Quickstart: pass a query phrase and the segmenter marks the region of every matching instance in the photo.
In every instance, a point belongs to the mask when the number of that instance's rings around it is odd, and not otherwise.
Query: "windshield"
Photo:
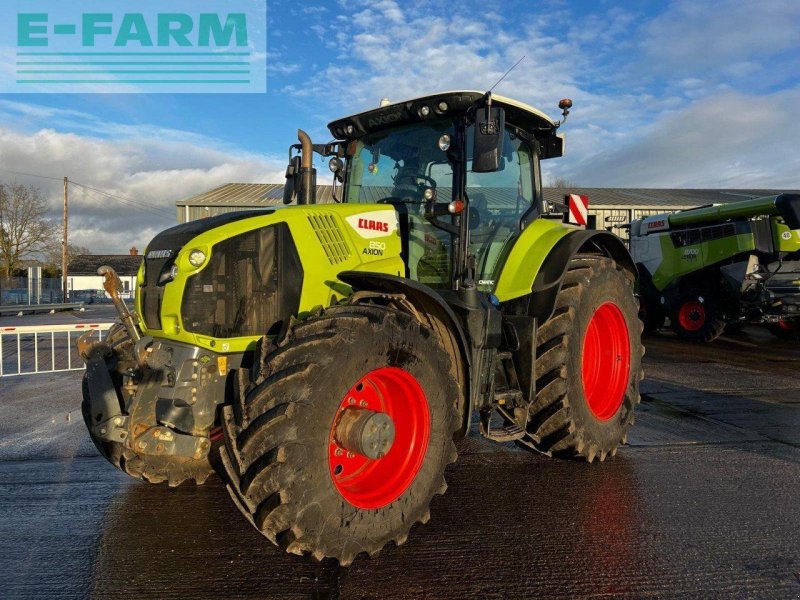
[[[358,141],[355,152],[349,162],[349,168],[346,201],[352,203],[400,202],[423,204],[425,188],[435,188],[438,202],[450,202],[452,194],[452,169],[445,152],[439,148],[439,140],[444,135],[448,135],[450,140],[454,140],[454,127],[451,121],[438,121],[429,123],[415,124],[367,136]]]

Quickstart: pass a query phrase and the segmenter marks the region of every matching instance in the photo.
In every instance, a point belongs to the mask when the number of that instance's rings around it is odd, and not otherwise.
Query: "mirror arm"
[[[435,200],[431,200],[426,204],[425,213],[425,218],[430,224],[438,229],[445,231],[456,236],[461,232],[458,226],[440,220],[438,217],[450,214],[448,210],[448,204],[444,203],[436,203]]]

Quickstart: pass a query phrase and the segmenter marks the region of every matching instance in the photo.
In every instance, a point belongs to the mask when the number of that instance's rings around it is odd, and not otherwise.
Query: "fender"
[[[561,288],[569,263],[575,255],[582,251],[590,251],[599,252],[613,259],[629,272],[633,278],[637,278],[637,268],[628,250],[620,238],[606,231],[588,230],[576,230],[561,238],[552,248],[532,282],[531,291],[530,314],[536,317],[539,323],[545,322],[553,313],[556,298]]]
[[[338,279],[350,286],[354,292],[364,290],[403,294],[416,307],[425,314],[436,313],[437,317],[442,320],[454,337],[461,359],[462,375],[461,379],[464,387],[464,395],[460,409],[463,421],[461,435],[465,435],[468,429],[471,410],[471,391],[470,387],[471,359],[471,345],[456,314],[439,293],[427,286],[416,281],[398,276],[385,274],[353,271],[346,271],[338,274]]]

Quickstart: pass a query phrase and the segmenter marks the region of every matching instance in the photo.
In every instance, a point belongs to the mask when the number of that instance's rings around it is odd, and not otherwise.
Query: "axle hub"
[[[371,459],[381,458],[387,454],[392,445],[395,435],[394,422],[388,414],[374,411],[365,408],[349,407],[342,412],[334,432],[335,441],[345,450],[359,454]]]

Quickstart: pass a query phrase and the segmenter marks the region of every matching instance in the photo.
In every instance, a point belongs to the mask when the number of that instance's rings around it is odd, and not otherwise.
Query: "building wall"
[[[103,290],[103,277],[96,275],[68,275],[68,291],[87,290]],[[124,298],[132,298],[136,288],[136,276],[120,276],[124,292],[121,296]]]

